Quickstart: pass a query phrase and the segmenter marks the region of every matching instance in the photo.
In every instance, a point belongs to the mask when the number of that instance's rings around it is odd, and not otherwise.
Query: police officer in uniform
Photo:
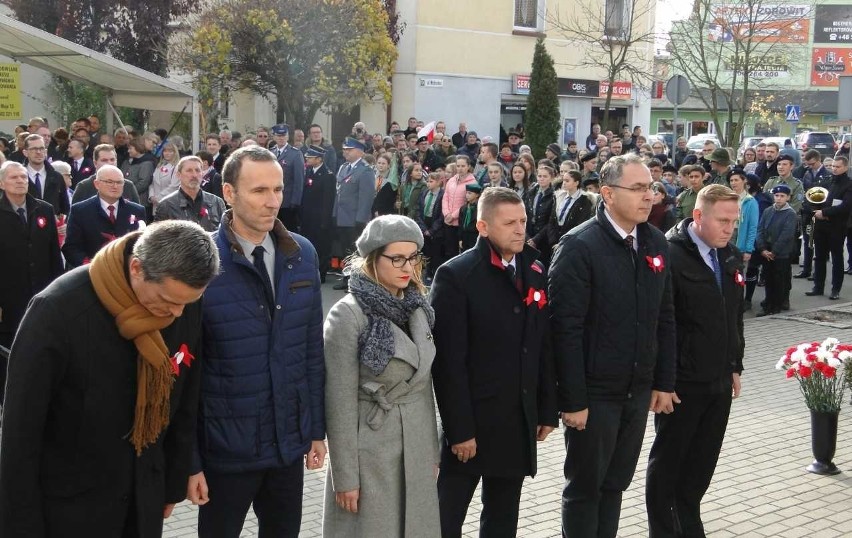
[[[354,251],[354,242],[371,218],[372,206],[375,195],[375,171],[362,158],[367,149],[366,145],[361,141],[352,137],[347,137],[343,144],[343,155],[346,163],[340,167],[337,176],[336,196],[333,211],[334,222],[337,228],[337,236],[342,248],[348,253]],[[334,287],[335,291],[348,289],[348,276]]]
[[[302,152],[288,143],[289,137],[289,126],[283,123],[275,125],[271,128],[275,145],[271,150],[284,171],[284,199],[279,212],[279,218],[288,230],[295,232],[299,232],[299,218],[305,175],[305,162]]]
[[[336,180],[334,175],[324,163],[326,156],[326,150],[316,145],[310,145],[305,152],[306,169],[300,217],[301,232],[315,247],[318,255],[321,280],[324,284],[330,264],[332,235],[334,222],[332,215],[336,193]]]

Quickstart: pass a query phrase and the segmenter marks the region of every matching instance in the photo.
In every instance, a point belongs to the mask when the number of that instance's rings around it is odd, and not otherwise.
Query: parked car
[[[807,132],[797,135],[797,145],[800,150],[804,152],[810,149],[814,149],[820,152],[823,157],[829,156],[833,156],[839,148],[839,145],[832,134],[828,132]]]
[[[705,142],[709,140],[715,143],[719,147],[722,145],[715,134],[707,133],[702,134],[694,135],[688,139],[687,144],[687,149],[694,152],[696,151],[701,151]]]
[[[781,137],[775,136],[777,137],[767,137],[763,138],[762,142],[767,143],[773,142],[779,146],[782,150],[788,142],[791,143],[793,148],[796,148],[797,146],[795,139],[791,139],[790,137]]]
[[[753,147],[760,143],[764,138],[756,136],[749,137],[744,137],[738,149],[737,154],[737,158],[740,159],[742,158],[745,150]]]

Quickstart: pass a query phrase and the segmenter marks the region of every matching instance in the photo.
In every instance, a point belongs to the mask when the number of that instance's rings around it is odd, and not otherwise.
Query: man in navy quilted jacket
[[[253,504],[262,536],[297,537],[300,531],[304,469],[321,469],[325,456],[323,321],[317,252],[307,239],[287,230],[277,217],[283,198],[283,173],[272,152],[254,145],[233,151],[223,166],[223,196],[230,206],[214,236],[220,255],[222,272],[211,284],[203,299],[204,361],[194,474],[189,478],[187,498],[199,506],[199,537],[240,537],[249,506]]]

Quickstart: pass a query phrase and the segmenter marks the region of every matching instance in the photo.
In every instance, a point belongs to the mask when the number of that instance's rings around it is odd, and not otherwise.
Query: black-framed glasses
[[[653,190],[653,184],[647,185],[635,185],[631,187],[626,187],[618,185],[606,185],[613,188],[615,188],[630,191],[637,194],[643,194],[649,192]]]
[[[396,268],[400,268],[404,267],[406,263],[410,263],[413,267],[418,265],[422,263],[423,257],[422,253],[418,252],[409,257],[401,256],[390,256],[383,254],[381,256],[391,261],[392,266]]]

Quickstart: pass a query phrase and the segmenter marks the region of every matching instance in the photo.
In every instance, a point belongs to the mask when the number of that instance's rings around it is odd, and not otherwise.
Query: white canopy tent
[[[118,106],[164,111],[181,112],[185,108],[192,114],[192,143],[188,149],[195,150],[195,144],[199,139],[199,110],[196,93],[191,87],[178,83],[115,59],[107,55],[79,45],[6,16],[0,14],[0,55],[7,56],[18,62],[30,65],[74,81],[87,83],[101,88],[107,92],[109,103]],[[112,132],[113,116],[108,114],[106,124],[107,129]]]

